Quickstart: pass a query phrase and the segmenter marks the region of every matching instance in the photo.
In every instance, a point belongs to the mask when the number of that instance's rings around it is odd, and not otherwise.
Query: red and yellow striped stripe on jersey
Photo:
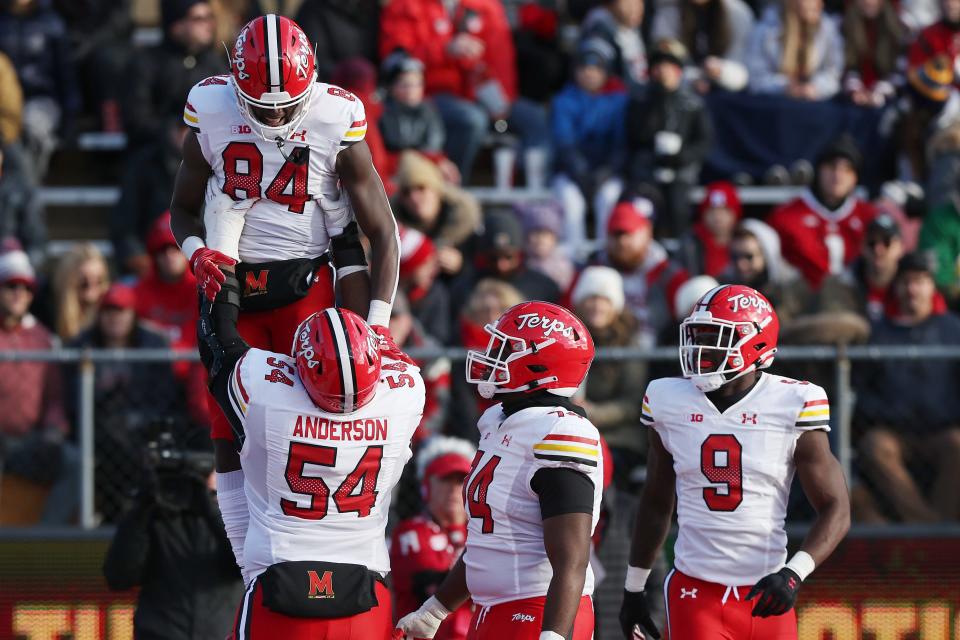
[[[802,427],[828,426],[830,421],[829,399],[824,398],[822,399],[812,400],[805,402],[800,412],[795,426]]]
[[[364,139],[367,129],[367,119],[362,119],[351,123],[350,128],[345,132],[341,141],[342,145],[358,142]]]
[[[533,446],[535,458],[546,460],[565,462],[571,462],[597,468],[600,451],[599,440],[586,437],[562,434],[548,434],[538,443]]]
[[[242,383],[240,375],[241,367],[246,356],[245,353],[237,363],[230,377],[229,394],[231,403],[238,418],[242,421],[245,419],[249,406],[249,397]]]
[[[193,128],[197,128],[199,125],[199,118],[193,105],[188,100],[184,106],[183,119],[186,125]]]
[[[642,406],[642,410],[640,418],[642,424],[648,426],[652,426],[654,422],[651,409],[649,405],[649,400],[647,395],[644,395]]]

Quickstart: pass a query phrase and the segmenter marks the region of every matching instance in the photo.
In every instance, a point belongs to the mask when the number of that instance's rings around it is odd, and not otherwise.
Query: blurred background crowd
[[[585,321],[599,347],[675,346],[678,324],[701,294],[719,283],[745,283],[765,293],[780,314],[783,344],[959,345],[960,332],[960,0],[263,0],[0,0],[0,349],[112,348],[195,349],[196,285],[168,227],[170,193],[185,132],[181,108],[192,84],[228,70],[224,47],[250,17],[274,10],[295,18],[316,44],[320,80],[344,86],[363,100],[370,126],[366,137],[401,226],[400,287],[390,326],[402,348],[486,347],[485,325],[520,300],[541,299],[566,304]],[[862,522],[954,522],[960,515],[960,405],[958,361],[880,361],[854,370],[855,513]],[[35,362],[0,362],[0,406],[4,491],[44,497],[33,517],[54,525],[76,519],[77,366]],[[118,519],[129,484],[140,472],[144,433],[170,418],[203,434],[207,423],[204,371],[194,362],[98,364],[95,383],[97,512],[104,523]],[[643,481],[645,437],[638,422],[643,387],[652,377],[679,373],[673,362],[597,361],[577,398],[610,445],[614,486],[632,490]],[[461,382],[461,362],[440,357],[423,362],[429,400],[417,441],[437,433],[471,439],[484,402]],[[90,183],[119,186],[119,199],[101,220],[85,219],[83,209],[46,215],[42,195],[48,186]],[[784,362],[777,371],[831,385],[829,369]],[[120,142],[111,155],[79,144],[93,133]],[[759,185],[779,203],[744,197]]]

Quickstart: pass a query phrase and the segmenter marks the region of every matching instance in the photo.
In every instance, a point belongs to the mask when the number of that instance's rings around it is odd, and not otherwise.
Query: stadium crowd
[[[236,0],[160,0],[160,43],[134,46],[132,8],[141,1],[1,0],[0,13],[0,349],[109,348],[195,349],[196,283],[169,229],[169,199],[186,128],[181,109],[191,85],[228,70],[222,47],[251,16],[278,9],[295,18],[317,45],[319,79],[345,87],[363,100],[370,125],[366,137],[401,227],[400,288],[389,328],[400,347],[486,347],[485,325],[515,303],[532,299],[559,302],[578,313],[600,347],[676,345],[678,324],[701,294],[719,283],[744,283],[764,293],[777,307],[785,344],[960,345],[960,39],[960,0],[649,0],[503,0],[406,0],[285,3]],[[960,362],[884,361],[856,369],[854,514],[862,521],[928,522],[960,519],[960,394],[954,393]],[[769,96],[770,109],[827,101],[877,113],[889,150],[881,181],[861,180],[866,161],[858,135],[839,135],[812,156],[753,175],[711,176],[698,203],[690,197],[718,140],[709,98],[734,92]],[[65,524],[76,517],[77,371],[45,362],[0,362],[0,428],[5,472],[51,488],[42,521]],[[97,510],[108,523],[119,518],[125,479],[136,476],[141,430],[170,414],[185,424],[207,425],[205,373],[198,363],[142,364],[119,362],[98,366],[96,389]],[[62,255],[48,256],[44,214],[37,195],[52,154],[84,130],[126,133],[120,200],[110,218],[111,254],[79,241]],[[639,423],[641,390],[649,378],[675,370],[660,363],[599,361],[576,397],[609,444],[617,486],[628,488],[642,478],[646,438]],[[477,415],[488,405],[462,382],[461,363],[438,358],[423,367],[429,395],[417,442],[437,433],[474,439]],[[769,210],[743,206],[739,187],[757,183],[802,186],[802,195]],[[522,184],[550,197],[484,207],[468,189],[486,181],[503,188]],[[802,372],[825,385],[822,369]]]

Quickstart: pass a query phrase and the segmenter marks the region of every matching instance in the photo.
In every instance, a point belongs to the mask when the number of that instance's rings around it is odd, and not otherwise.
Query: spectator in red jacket
[[[475,157],[492,121],[503,121],[509,129],[517,132],[526,148],[545,148],[550,144],[546,113],[531,101],[517,97],[516,57],[510,29],[502,3],[496,0],[392,0],[382,9],[380,53],[383,59],[400,47],[425,64],[426,93],[431,96],[441,115],[448,135],[445,146],[446,154],[460,169],[464,184],[468,184],[470,172]]]
[[[691,232],[681,240],[680,258],[691,274],[703,274],[715,277],[722,273],[730,264],[729,249],[735,227],[742,216],[742,206],[735,187],[731,182],[719,181],[707,186],[704,198],[699,207],[698,220],[693,226]]]
[[[5,474],[13,474],[29,482],[50,488],[42,517],[43,524],[60,525],[67,524],[76,511],[79,496],[77,487],[79,458],[76,448],[66,440],[69,429],[64,408],[60,370],[55,363],[23,361],[0,363],[0,442],[3,455],[0,462]],[[36,284],[34,271],[26,254],[20,248],[11,248],[0,255],[0,350],[7,352],[16,351],[49,350],[56,346],[56,338],[28,312],[33,297]]]
[[[785,259],[798,269],[811,287],[817,290],[828,275],[839,275],[859,254],[866,228],[877,212],[872,204],[857,197],[854,192],[857,186],[861,155],[854,141],[845,135],[829,145],[817,158],[814,185],[799,197],[775,210],[767,221],[779,234]]]
[[[152,272],[136,284],[134,292],[136,299],[135,308],[137,317],[153,324],[165,333],[173,350],[196,350],[196,323],[198,319],[197,290],[196,280],[188,268],[187,261],[180,250],[170,229],[170,213],[166,212],[157,218],[151,227],[145,240],[146,248],[152,263]],[[189,413],[196,422],[204,424],[209,420],[206,398],[206,380],[205,371],[201,364],[184,360],[173,363],[173,371],[178,381],[186,387]]]
[[[947,56],[953,63],[955,68],[960,51],[960,0],[941,0],[940,4],[941,14],[940,20],[922,30],[910,47],[908,54],[908,68],[913,69],[920,67],[929,60],[938,56]]]
[[[393,532],[390,551],[395,600],[395,616],[399,618],[415,610],[431,596],[461,553],[465,544],[467,516],[462,503],[463,483],[469,473],[476,449],[470,442],[458,438],[434,437],[424,443],[416,459],[418,476],[425,505],[424,514],[402,521]],[[466,638],[472,613],[472,604],[469,600],[444,621],[434,638],[438,640],[462,640]]]

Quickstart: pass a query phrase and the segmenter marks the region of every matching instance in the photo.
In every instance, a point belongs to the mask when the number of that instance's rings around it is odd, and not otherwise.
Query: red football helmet
[[[532,301],[516,305],[504,312],[494,325],[487,325],[483,328],[491,337],[485,353],[471,350],[467,353],[466,376],[468,383],[477,384],[480,395],[488,399],[499,393],[527,392],[537,390],[549,390],[556,395],[568,397],[574,393],[586,375],[595,353],[593,340],[583,323],[571,312],[557,305],[540,301]]]
[[[321,410],[333,413],[348,413],[358,410],[373,399],[380,376],[381,366],[378,337],[358,315],[346,309],[329,308],[313,314],[301,323],[295,335],[292,352],[295,357],[298,374],[309,396]]]
[[[717,390],[724,384],[752,371],[768,367],[772,364],[777,348],[779,321],[774,308],[764,296],[750,287],[739,285],[721,285],[710,290],[699,299],[690,315],[680,325],[680,361],[684,377],[691,378],[700,390],[707,392]]]
[[[315,56],[311,43],[300,27],[291,19],[273,14],[254,19],[245,25],[237,38],[230,62],[231,73],[241,112],[255,130],[266,140],[285,140],[290,133],[296,129],[307,114],[316,81]]]

